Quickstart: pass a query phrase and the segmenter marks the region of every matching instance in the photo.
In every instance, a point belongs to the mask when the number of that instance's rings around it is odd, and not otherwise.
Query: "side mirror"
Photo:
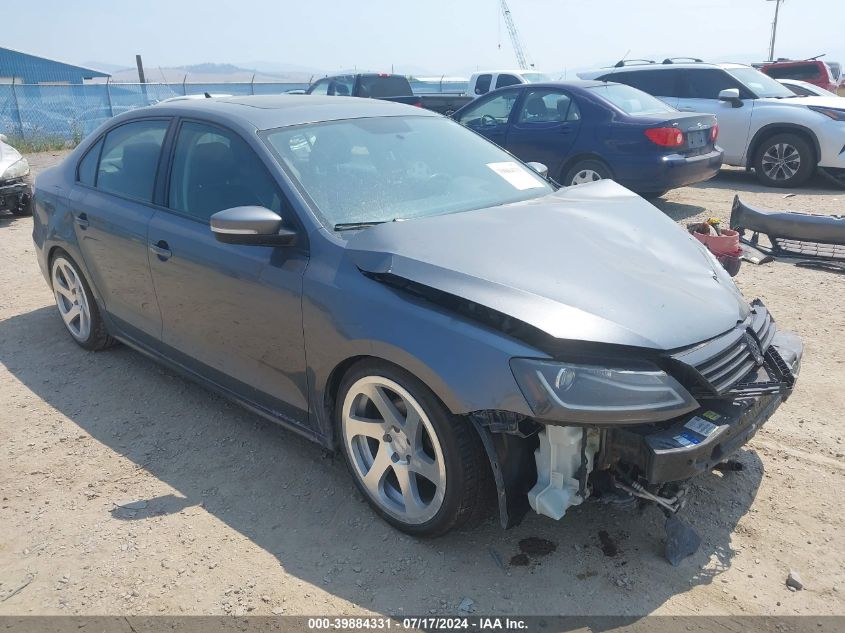
[[[719,91],[718,98],[721,101],[730,102],[734,108],[741,107],[743,106],[743,102],[740,98],[739,89],[735,88],[730,88]]]
[[[266,208],[258,206],[243,206],[227,209],[213,214],[210,219],[210,227],[218,241],[230,244],[257,245],[264,245],[268,246],[294,243],[297,235],[295,231],[283,227],[283,220],[278,214]]]
[[[544,179],[548,179],[548,167],[542,163],[536,162],[528,162],[527,165],[534,171]]]

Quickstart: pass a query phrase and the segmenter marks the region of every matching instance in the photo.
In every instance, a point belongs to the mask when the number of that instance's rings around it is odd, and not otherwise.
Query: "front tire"
[[[108,333],[90,287],[74,261],[65,251],[59,251],[51,261],[51,283],[58,311],[66,329],[76,343],[85,349],[94,351],[104,349],[113,345],[115,341]]]
[[[367,360],[353,366],[343,378],[336,401],[335,418],[338,440],[356,486],[375,511],[392,526],[413,536],[437,536],[478,521],[490,511],[492,480],[488,461],[479,437],[469,420],[451,414],[430,389],[408,372],[383,361]]]
[[[754,162],[755,171],[758,179],[764,185],[782,188],[797,187],[805,183],[816,170],[816,161],[813,149],[810,143],[801,136],[791,133],[780,133],[766,139],[760,144],[755,153]]]

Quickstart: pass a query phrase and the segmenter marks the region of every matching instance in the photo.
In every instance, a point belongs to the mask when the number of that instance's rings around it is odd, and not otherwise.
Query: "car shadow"
[[[705,207],[698,205],[683,203],[658,198],[649,201],[656,207],[672,219],[677,222],[696,216],[706,211]]]
[[[316,445],[242,409],[173,373],[123,345],[100,353],[84,352],[71,341],[51,306],[0,321],[0,360],[17,380],[99,442],[174,489],[173,494],[148,499],[130,486],[103,507],[103,521],[135,521],[155,532],[159,516],[197,505],[276,558],[285,572],[366,609],[388,615],[455,613],[462,598],[471,597],[478,614],[646,615],[693,586],[711,583],[730,566],[735,553],[731,537],[756,496],[764,468],[756,453],[745,449],[737,455],[745,470],[727,475],[709,474],[696,482],[684,515],[704,539],[699,551],[675,568],[663,559],[663,515],[657,510],[590,502],[570,510],[560,523],[531,514],[518,526],[505,532],[492,517],[480,526],[430,540],[407,537],[382,522],[358,495],[342,463]],[[550,546],[528,548],[526,556],[518,557],[530,537],[547,540]]]
[[[803,186],[794,188],[783,188],[771,187],[761,184],[757,179],[754,173],[738,168],[722,168],[716,176],[710,180],[691,186],[697,188],[730,189],[736,189],[738,193],[781,193],[785,196],[790,194],[797,195],[827,194],[845,191],[842,187],[836,184],[822,174],[817,172]]]

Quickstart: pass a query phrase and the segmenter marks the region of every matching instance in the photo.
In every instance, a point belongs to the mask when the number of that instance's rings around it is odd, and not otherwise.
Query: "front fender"
[[[480,410],[504,410],[528,416],[532,413],[510,370],[509,361],[514,356],[545,357],[542,352],[484,326],[450,314],[446,310],[366,277],[346,259],[338,256],[335,270],[330,257],[313,256],[304,280],[303,323],[308,364],[311,411],[315,416],[316,430],[332,444],[331,412],[325,404],[334,400],[330,391],[335,371],[349,360],[358,357],[373,357],[383,359],[412,373],[427,385],[452,413],[460,415]],[[314,248],[322,248],[319,240],[314,240]]]

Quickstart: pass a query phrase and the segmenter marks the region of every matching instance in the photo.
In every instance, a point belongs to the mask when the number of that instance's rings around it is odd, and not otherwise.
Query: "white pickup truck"
[[[491,90],[512,85],[553,81],[552,77],[542,72],[522,69],[523,70],[495,70],[479,71],[472,74],[465,94],[475,97],[483,95]]]

